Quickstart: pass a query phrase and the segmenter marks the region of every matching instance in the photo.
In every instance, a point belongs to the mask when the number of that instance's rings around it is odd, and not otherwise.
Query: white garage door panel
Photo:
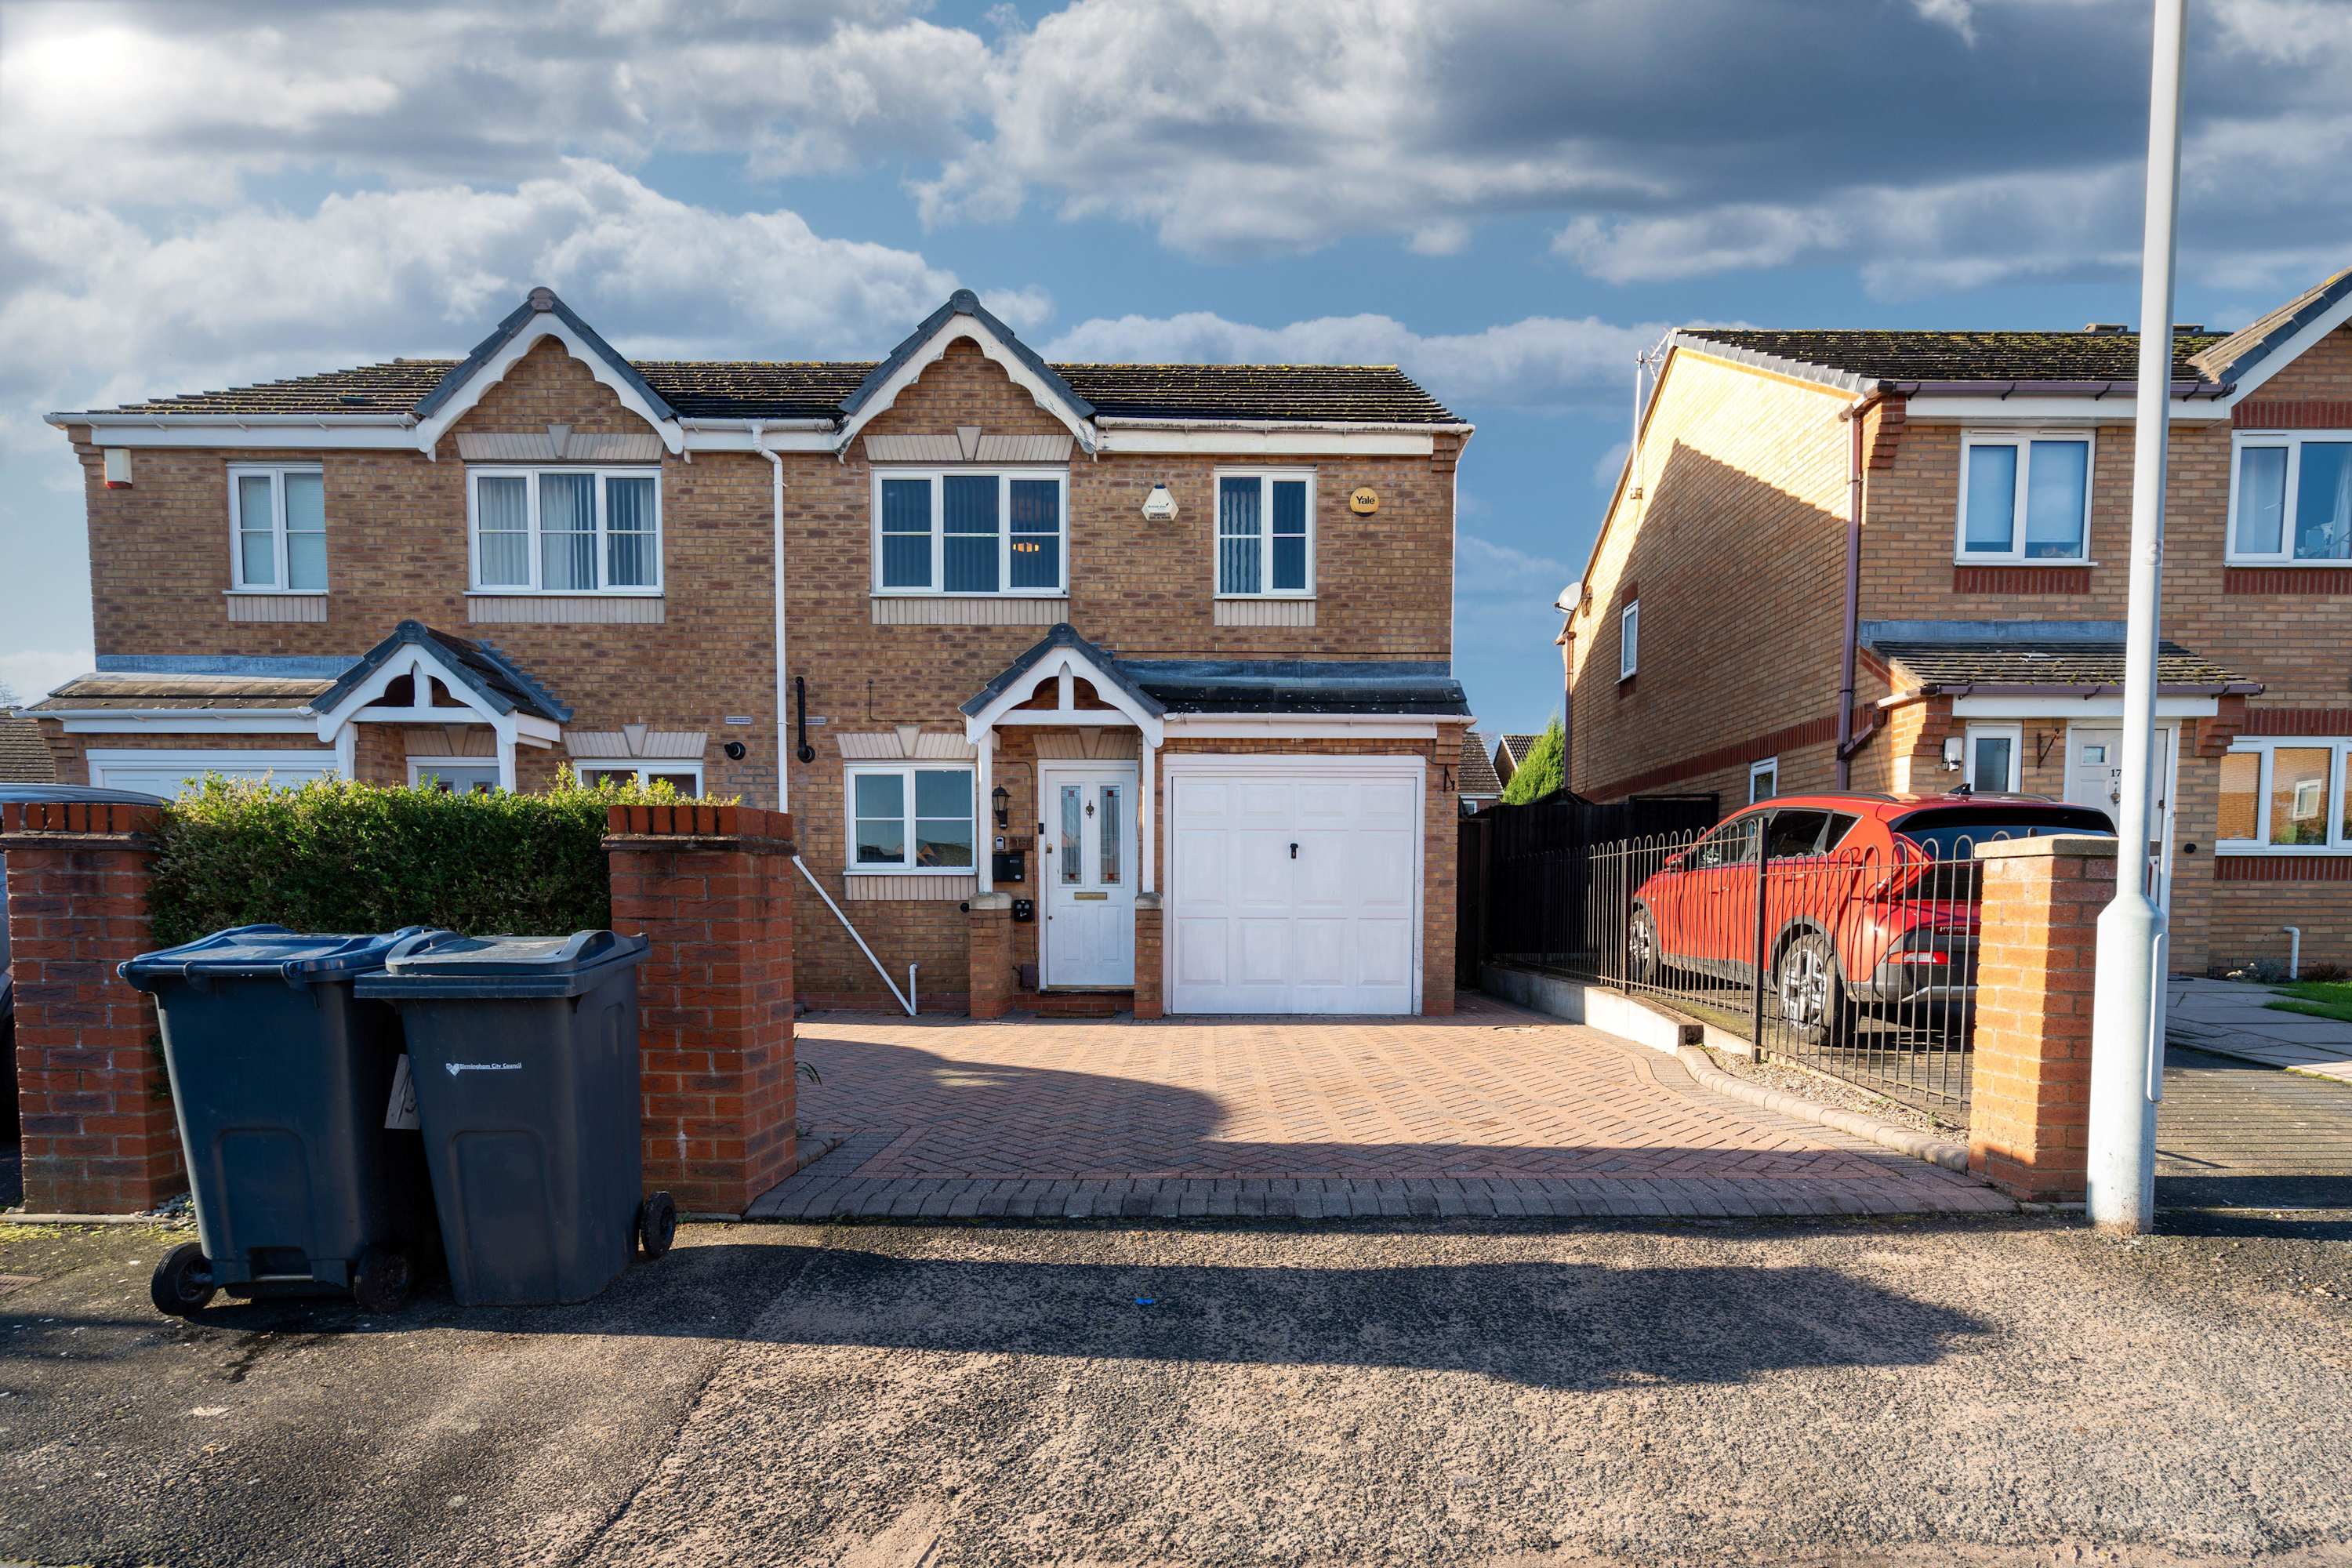
[[[1171,883],[1168,892],[1170,1007],[1179,1013],[1403,1014],[1418,1005],[1423,767],[1419,759],[1318,758],[1170,759]]]
[[[138,790],[172,799],[186,785],[213,772],[235,781],[263,781],[292,787],[335,773],[335,753],[327,750],[289,751],[231,750],[173,751],[140,749],[93,749],[87,754],[92,785]]]

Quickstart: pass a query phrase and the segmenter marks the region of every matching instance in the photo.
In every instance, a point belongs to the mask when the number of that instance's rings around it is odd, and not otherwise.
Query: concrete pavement
[[[2269,1007],[2282,994],[2267,987],[2243,983],[2175,975],[2168,983],[2167,1036],[2171,1043],[2352,1085],[2352,1024]]]

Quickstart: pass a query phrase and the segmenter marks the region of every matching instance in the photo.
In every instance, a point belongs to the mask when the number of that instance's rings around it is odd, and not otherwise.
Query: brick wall
[[[12,965],[16,994],[16,1042],[26,1207],[35,1213],[121,1214],[150,1210],[185,1186],[185,1173],[152,1000],[116,977],[115,965],[153,947],[146,905],[153,831],[161,820],[154,807],[9,805],[0,808],[0,857],[5,857]]]
[[[1727,806],[1746,801],[1748,763],[1782,751],[1782,790],[1829,787],[1825,739],[1835,731],[1848,432],[1837,416],[1848,399],[1826,388],[1752,374],[1683,350],[1660,385],[1645,423],[1638,481],[1644,496],[1618,495],[1584,584],[1590,601],[1575,618],[1570,657],[1575,713],[1570,784],[1599,799],[1642,792],[1714,790]],[[1619,613],[1633,596],[1641,600],[1639,672],[1620,681]]]
[[[737,1215],[797,1167],[793,1001],[792,818],[754,807],[614,807],[608,837],[614,929],[650,938],[651,949],[638,973],[645,1186],[670,1191],[686,1212]]]

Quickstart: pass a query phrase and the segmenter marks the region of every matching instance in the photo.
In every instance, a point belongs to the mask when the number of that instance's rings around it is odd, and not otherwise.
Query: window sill
[[[658,594],[566,594],[526,593],[510,595],[472,590],[466,595],[467,622],[471,624],[666,624],[666,597]]]
[[[266,588],[233,588],[225,591],[225,596],[235,598],[323,598],[329,595],[330,589],[305,590]]]
[[[1067,594],[945,595],[875,592],[869,594],[870,616],[872,625],[1051,626],[1067,618],[1070,601]]]
[[[1317,625],[1318,613],[1318,601],[1314,596],[1243,596],[1223,595],[1214,600],[1213,621],[1219,627],[1249,626],[1311,627]]]
[[[592,590],[476,587],[467,589],[466,596],[469,598],[596,599],[634,599],[662,598],[667,593],[663,587]]]
[[[2087,559],[2057,559],[2043,557],[1968,555],[1955,555],[1953,564],[1961,567],[1986,567],[2010,569],[2017,568],[2081,570],[2095,568],[2101,563]]]

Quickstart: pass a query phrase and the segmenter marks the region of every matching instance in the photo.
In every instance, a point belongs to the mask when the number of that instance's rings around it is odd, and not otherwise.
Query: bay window
[[[2352,563],[2352,431],[2241,434],[2234,438],[2228,559],[2231,563],[2284,565]]]
[[[874,471],[874,593],[890,595],[1057,596],[1066,594],[1067,472],[1059,470],[924,471],[891,468]]]
[[[2352,852],[2352,740],[2323,737],[2268,737],[2239,740],[2221,760],[2220,806],[2216,837],[2221,853]]]
[[[321,594],[328,588],[322,469],[317,467],[235,467],[229,468],[233,589],[241,592]]]
[[[850,872],[973,874],[975,847],[973,769],[968,765],[929,765],[911,763],[865,763],[850,765],[845,777]]]
[[[1306,597],[1313,595],[1313,476],[1311,470],[1277,470],[1248,473],[1220,471],[1217,477],[1215,593],[1222,597]]]
[[[645,469],[538,469],[477,468],[469,470],[472,590],[496,594],[653,594],[661,590],[660,497],[658,473]]]
[[[1964,563],[1991,562],[2081,563],[2085,561],[2093,438],[2087,434],[1970,433],[1963,437],[1960,515],[1955,560]]]

